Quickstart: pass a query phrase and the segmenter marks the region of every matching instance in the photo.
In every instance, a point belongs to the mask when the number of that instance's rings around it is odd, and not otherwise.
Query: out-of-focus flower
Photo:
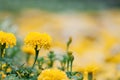
[[[49,49],[51,45],[51,38],[48,34],[44,33],[42,34],[38,32],[33,32],[29,33],[26,37],[24,41],[25,43],[25,45],[32,46],[34,48],[36,48],[36,45],[38,50],[42,48],[42,47],[46,49]]]
[[[62,71],[57,69],[45,69],[47,70],[43,70],[40,75],[39,74],[38,80],[68,80],[67,75],[66,76],[65,72]]]
[[[22,51],[28,54],[33,55],[35,54],[35,51],[33,47],[29,46],[23,46],[22,49]]]
[[[99,69],[98,66],[94,65],[89,65],[85,67],[85,71],[90,72],[95,72]]]
[[[34,59],[32,58],[31,57],[28,61],[28,65],[31,66],[33,65]]]
[[[2,69],[6,67],[6,64],[2,64]]]
[[[85,67],[84,72],[84,80],[88,80],[88,77],[91,76],[92,76],[92,79],[94,80],[95,78],[95,74],[98,70],[99,69],[97,65],[89,65]]]
[[[6,72],[8,72],[8,73],[12,71],[12,69],[11,68],[7,68]]]
[[[13,47],[15,44],[16,46],[16,36],[15,38],[14,34],[1,31],[0,32],[0,43],[1,45],[6,44],[6,49],[8,46]]]
[[[117,64],[119,64],[120,62],[120,45],[119,47],[120,43],[116,44],[118,45],[112,46],[112,47],[108,52],[110,53],[106,54],[106,62],[111,62]]]
[[[119,38],[114,36],[114,35],[111,34],[106,31],[103,31],[101,35],[103,39],[104,45],[104,49],[106,54],[108,50],[112,48],[111,47],[115,45],[117,43],[119,43]]]
[[[118,64],[120,63],[120,53],[118,54],[107,56],[106,61],[108,62],[112,62]]]
[[[3,80],[6,76],[6,74],[3,74],[5,73],[1,71],[0,74]],[[0,77],[0,79],[1,79],[1,78]]]

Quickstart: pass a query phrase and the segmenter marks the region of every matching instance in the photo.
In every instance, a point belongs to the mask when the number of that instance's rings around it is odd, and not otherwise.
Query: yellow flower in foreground
[[[28,34],[25,39],[24,42],[26,45],[31,46],[34,48],[36,48],[36,45],[38,50],[43,47],[43,48],[48,49],[50,48],[51,42],[51,38],[48,34],[42,33],[44,34],[37,32],[32,32]]]
[[[6,47],[11,46],[9,47],[14,47],[12,46],[16,45],[16,36],[15,38],[14,34],[1,31],[0,32],[0,43],[1,45],[6,44]]]
[[[47,70],[43,70],[40,75],[39,74],[38,80],[68,80],[67,75],[66,76],[65,72],[62,71],[57,69],[45,69]]]
[[[33,54],[34,56],[35,52],[35,51],[33,47],[27,46],[23,46],[22,49],[22,51],[28,54]]]

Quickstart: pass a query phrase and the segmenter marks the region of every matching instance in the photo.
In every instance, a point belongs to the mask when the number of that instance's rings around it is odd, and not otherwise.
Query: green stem
[[[63,63],[62,66],[62,70],[65,71],[65,63]]]
[[[30,56],[30,54],[27,54],[26,59],[27,64],[28,64]]]
[[[34,67],[38,57],[39,51],[38,49],[37,51],[37,45],[35,49],[36,53],[34,63],[32,67],[33,69]]]
[[[5,42],[2,46],[0,43],[0,48],[1,58],[5,57],[4,56],[4,50],[6,46]]]
[[[69,48],[69,46],[67,46],[66,52],[68,52]]]
[[[93,80],[93,73],[92,72],[88,72],[88,80]]]
[[[50,64],[49,67],[52,68],[53,66],[53,62],[54,61],[50,60]]]
[[[67,73],[69,70],[69,59],[67,62]]]
[[[5,49],[1,49],[1,58],[5,57],[4,56],[4,52],[3,54],[4,50]]]
[[[71,61],[70,68],[70,72],[72,72],[72,69],[73,61]]]
[[[6,46],[5,42],[2,46],[2,44],[0,44],[0,58],[2,59],[4,56],[4,50]],[[0,70],[2,70],[2,62],[0,62]]]

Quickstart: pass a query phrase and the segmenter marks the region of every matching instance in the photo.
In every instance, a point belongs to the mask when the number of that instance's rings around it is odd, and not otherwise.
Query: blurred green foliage
[[[17,12],[23,9],[35,8],[49,11],[64,11],[68,10],[72,11],[70,10],[79,11],[94,10],[99,10],[109,8],[120,7],[120,5],[119,7],[120,1],[118,0],[0,0],[0,10],[3,11],[10,11]]]

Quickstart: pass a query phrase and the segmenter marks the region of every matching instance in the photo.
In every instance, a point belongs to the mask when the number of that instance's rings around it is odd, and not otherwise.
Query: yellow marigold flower
[[[51,38],[48,34],[44,33],[42,34],[41,35],[41,43],[45,49],[49,49],[51,45]]]
[[[38,50],[43,47],[43,48],[47,49],[50,48],[51,42],[51,38],[48,34],[44,33],[42,34],[38,32],[33,32],[29,33],[26,37],[24,41],[26,45],[31,46],[34,48],[36,48],[36,45]]]
[[[67,75],[66,76],[65,72],[62,71],[57,69],[45,69],[47,70],[43,70],[40,75],[39,74],[38,80],[68,80]]]
[[[22,49],[22,51],[28,54],[35,54],[35,51],[33,47],[29,46],[23,46]]]
[[[13,47],[15,44],[16,46],[16,38],[12,33],[8,33],[6,32],[0,31],[0,43],[1,45],[6,44],[6,49],[8,46]]]

